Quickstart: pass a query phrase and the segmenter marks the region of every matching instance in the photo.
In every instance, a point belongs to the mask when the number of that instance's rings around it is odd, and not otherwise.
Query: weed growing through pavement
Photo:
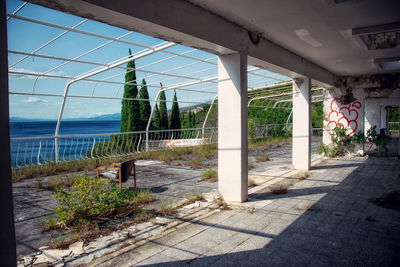
[[[248,187],[252,187],[256,186],[256,184],[254,180],[254,179],[249,178],[248,181]]]
[[[197,201],[205,201],[205,196],[204,198],[203,194],[188,194],[184,197],[186,197],[186,199],[182,205],[183,206],[191,204],[196,202]]]
[[[270,159],[268,155],[266,154],[262,154],[264,155],[260,155],[256,157],[256,161],[257,163],[269,161]]]
[[[254,168],[255,167],[253,163],[249,162],[248,163],[248,170],[250,170]]]
[[[195,159],[197,158],[193,159],[188,163],[189,166],[194,169],[198,169],[202,168],[202,161],[199,159]]]
[[[255,209],[253,205],[251,208],[250,206],[247,210],[248,213],[253,214],[255,213]]]
[[[298,171],[297,173],[292,176],[292,178],[295,178],[299,180],[300,181],[301,181],[308,178],[309,176],[309,172],[307,171]]]
[[[158,213],[161,215],[171,216],[175,216],[177,212],[177,208],[176,203],[172,200],[169,199],[169,200],[162,201],[159,205],[159,209]]]
[[[217,182],[218,180],[218,174],[217,170],[211,169],[213,168],[209,168],[203,172],[202,177],[200,180],[200,181],[213,182]]]
[[[225,201],[221,196],[218,197],[213,200],[213,201],[217,206],[220,210],[228,210],[230,209],[226,202]]]
[[[289,185],[285,184],[276,184],[271,187],[271,193],[274,194],[286,194],[288,190]]]

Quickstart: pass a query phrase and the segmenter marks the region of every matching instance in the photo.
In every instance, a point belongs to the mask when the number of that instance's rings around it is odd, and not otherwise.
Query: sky
[[[33,119],[46,119],[57,120],[63,98],[59,96],[42,96],[36,94],[53,94],[62,95],[69,80],[75,78],[99,68],[99,64],[110,64],[126,58],[130,48],[134,56],[147,50],[151,47],[166,43],[165,41],[138,33],[119,28],[41,7],[29,3],[16,14],[19,18],[9,18],[7,22],[8,37],[9,91],[15,93],[24,93],[24,95],[10,94],[10,117],[21,117]],[[165,88],[217,76],[217,57],[209,53],[180,45],[175,45],[167,49],[136,60],[136,73],[139,84],[144,78],[147,82],[150,99],[154,99],[160,87],[160,81]],[[70,85],[69,96],[122,97],[126,63],[119,68],[111,69],[91,77],[94,81],[79,81]],[[63,118],[83,118],[109,114],[119,113],[121,108],[121,99],[82,98],[68,97],[65,107]],[[209,101],[217,94],[217,83],[204,82],[196,85],[183,87],[186,89],[206,91],[208,93],[180,90],[176,91],[180,107],[190,106]],[[261,70],[248,74],[249,86],[258,87],[284,80],[289,78]],[[7,0],[7,13],[13,14],[24,2],[15,0]],[[89,36],[81,32],[87,32],[113,38],[119,38],[119,42],[97,36]],[[48,58],[34,56],[26,57],[20,53],[33,53],[40,56],[52,57]],[[172,100],[174,90],[166,91],[167,100]],[[35,21],[58,25],[63,29],[40,24]],[[64,59],[75,59],[87,62],[69,62]],[[80,32],[65,32],[72,27]],[[184,52],[187,58],[175,56]],[[41,77],[33,74],[44,74],[51,77]],[[175,75],[175,78],[164,74],[165,73]],[[172,103],[167,103],[168,109]],[[272,76],[272,80],[267,77]]]

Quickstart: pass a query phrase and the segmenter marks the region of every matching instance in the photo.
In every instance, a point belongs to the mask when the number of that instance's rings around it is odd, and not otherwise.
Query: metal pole
[[[150,150],[149,149],[149,133],[148,133],[151,122],[152,117],[154,112],[155,107],[157,104],[159,96],[162,91],[166,91],[168,89],[166,88],[160,88],[156,95],[154,100],[154,104],[151,110],[151,113],[148,120],[146,128],[146,151]]]
[[[210,105],[210,107],[208,111],[202,126],[202,137],[204,141],[204,129],[209,116],[211,110],[216,99],[217,97],[218,99],[218,95],[214,96],[214,97]]]

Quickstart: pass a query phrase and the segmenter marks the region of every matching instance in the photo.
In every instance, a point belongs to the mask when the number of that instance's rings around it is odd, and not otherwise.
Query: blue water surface
[[[73,135],[86,134],[109,133],[116,133],[120,131],[120,120],[88,120],[86,121],[65,121],[61,122],[60,131],[60,135]],[[56,125],[56,121],[29,121],[27,122],[10,122],[10,134],[11,138],[16,137],[29,137],[50,136],[54,136],[55,132]]]

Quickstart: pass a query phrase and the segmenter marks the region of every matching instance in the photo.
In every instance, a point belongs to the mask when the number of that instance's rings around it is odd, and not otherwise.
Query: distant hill
[[[75,121],[102,120],[119,120],[121,119],[121,115],[120,113],[116,113],[114,114],[108,114],[92,117],[72,118],[66,118],[62,120],[64,121]],[[10,117],[9,120],[11,122],[20,122],[39,121],[55,121],[52,119],[42,119],[38,118],[32,119],[33,118],[14,117]]]
[[[116,113],[114,114],[108,114],[92,117],[86,118],[68,119],[64,119],[67,120],[119,120],[121,119],[121,115],[120,113]]]

